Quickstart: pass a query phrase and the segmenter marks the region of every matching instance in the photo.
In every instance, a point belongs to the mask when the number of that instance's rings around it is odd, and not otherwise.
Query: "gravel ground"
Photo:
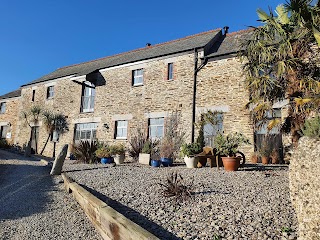
[[[80,184],[87,186],[90,191],[130,219],[162,239],[296,239],[297,221],[289,196],[288,177],[288,168],[283,166],[258,167],[248,166],[237,172],[226,172],[222,169],[219,171],[214,168],[187,169],[183,166],[178,166],[167,168],[153,168],[132,163],[111,167],[99,164],[88,165],[82,164],[73,164],[72,161],[67,161],[63,169]],[[193,181],[194,195],[190,201],[177,205],[160,195],[160,187],[157,183],[164,180],[173,171],[178,171],[186,181]],[[292,232],[286,234],[285,229]]]
[[[4,151],[0,150],[0,239],[84,239],[102,239],[96,231],[79,206],[71,196],[67,194],[63,188],[62,180],[61,176],[55,177],[51,177],[49,174],[50,169],[42,165],[39,161]]]

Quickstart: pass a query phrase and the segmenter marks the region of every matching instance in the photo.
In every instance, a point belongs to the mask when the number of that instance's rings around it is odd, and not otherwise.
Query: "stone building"
[[[186,141],[190,142],[197,137],[198,132],[194,123],[200,120],[201,115],[209,110],[221,112],[222,120],[217,126],[206,126],[205,136],[209,143],[218,128],[226,133],[238,131],[244,133],[253,143],[253,131],[249,117],[249,112],[244,107],[250,97],[244,87],[241,65],[236,56],[240,39],[246,36],[249,31],[242,31],[229,34],[226,28],[210,31],[155,45],[148,44],[143,48],[87,62],[59,68],[53,72],[38,79],[21,86],[21,96],[16,99],[15,108],[16,114],[6,114],[0,117],[1,125],[10,122],[15,143],[22,145],[27,143],[30,137],[30,128],[24,127],[24,120],[17,117],[21,111],[36,105],[48,110],[65,115],[68,121],[70,131],[59,137],[57,148],[66,143],[70,144],[85,139],[91,140],[96,138],[102,141],[122,142],[126,144],[137,128],[144,129],[151,138],[162,136],[166,117],[173,111],[178,111],[181,116],[181,126],[187,133]],[[38,149],[42,148],[47,138],[48,134],[41,120],[32,125],[36,130]],[[53,146],[51,141],[46,148],[44,155],[52,156]],[[241,150],[248,154],[253,149],[253,145]]]
[[[19,111],[20,97],[21,89],[14,91],[6,94],[2,96],[0,96],[0,138],[6,139],[9,143],[13,144],[16,136],[19,130],[18,127],[18,119],[17,115]]]

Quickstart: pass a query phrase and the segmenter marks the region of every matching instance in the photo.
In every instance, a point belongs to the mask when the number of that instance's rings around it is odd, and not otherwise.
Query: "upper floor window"
[[[120,121],[116,121],[115,136],[116,139],[127,139],[127,131],[128,121],[124,120],[118,120]]]
[[[150,118],[149,121],[149,138],[152,139],[158,139],[163,137],[164,133],[164,118]]]
[[[75,142],[76,144],[80,142],[81,141],[87,141],[91,142],[96,140],[96,135],[97,123],[78,123],[80,124],[76,124],[75,129],[75,138],[74,136]]]
[[[137,70],[133,70],[132,73],[132,85],[135,86],[143,85],[143,69],[135,69]]]
[[[168,63],[168,67],[167,80],[173,80],[173,63]]]
[[[37,91],[33,90],[32,91],[32,102],[36,101],[35,100],[35,92]]]
[[[3,102],[1,103],[0,104],[0,114],[4,114],[6,110],[6,104],[7,103]]]
[[[93,83],[89,82],[85,82],[83,86],[82,97],[81,112],[93,112],[94,110],[95,89],[95,85]]]
[[[49,99],[53,98],[54,94],[54,86],[50,86],[48,87],[47,88],[47,99]]]

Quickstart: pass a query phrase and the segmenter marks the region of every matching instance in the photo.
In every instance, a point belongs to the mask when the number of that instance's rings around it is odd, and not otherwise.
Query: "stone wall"
[[[225,134],[232,132],[240,132],[249,138],[252,145],[243,146],[240,150],[243,151],[248,159],[252,151],[253,153],[253,142],[254,142],[252,125],[250,123],[250,113],[245,107],[249,99],[249,94],[244,85],[244,77],[242,73],[242,65],[236,57],[232,57],[208,62],[204,68],[198,73],[197,102],[198,118],[200,117],[200,113],[208,109],[223,111],[224,118],[223,121],[223,129]]]
[[[159,58],[100,70],[103,84],[97,84],[96,89],[94,112],[86,113],[80,112],[82,86],[74,82],[70,76],[50,82],[40,83],[33,86],[27,86],[22,89],[22,102],[20,110],[25,109],[30,109],[32,105],[38,105],[45,109],[61,113],[67,116],[70,127],[70,131],[63,135],[57,145],[57,150],[65,143],[72,144],[74,137],[74,128],[76,123],[94,122],[98,123],[97,132],[97,138],[101,141],[123,142],[129,146],[127,140],[114,140],[115,120],[128,120],[128,140],[137,128],[143,128],[147,133],[148,125],[148,118],[156,116],[165,116],[172,111],[176,110],[181,113],[181,126],[187,133],[186,141],[191,142],[193,84],[194,54],[192,52],[172,56]],[[249,96],[242,85],[241,64],[234,58],[214,61],[208,63],[198,74],[197,99],[197,110],[223,106],[225,111],[224,128],[226,133],[235,131],[242,132],[253,140],[249,117],[249,113],[243,108]],[[142,86],[132,86],[132,70],[144,68],[144,82]],[[18,140],[19,144],[25,144],[30,136],[30,128],[23,127],[23,121],[19,121],[20,130]],[[40,120],[39,149],[43,148],[48,135]],[[167,67],[169,62],[173,62],[173,80],[167,80]],[[46,99],[47,86],[54,85],[54,98]],[[53,142],[49,142],[44,154],[48,156],[52,155]],[[75,79],[79,82],[85,81],[85,76]],[[32,100],[32,90],[36,91],[34,102]],[[248,147],[242,151],[248,153],[252,147]],[[104,127],[104,123],[108,125],[108,129]],[[197,117],[201,115],[199,111]]]
[[[313,240],[320,239],[320,182],[319,178],[320,174],[320,142],[306,137],[304,137],[299,140],[299,146],[294,150],[289,169],[290,187],[290,191],[292,203],[297,215],[299,227],[299,239],[308,239]]]
[[[0,114],[0,126],[8,126],[8,130],[7,133],[10,133],[11,137],[9,138],[7,138],[7,140],[10,144],[14,144],[15,142],[15,136],[17,132],[18,112],[20,102],[20,98],[18,97],[14,97],[16,98],[12,98],[4,99],[0,100],[0,102],[5,102],[6,104],[6,110],[4,114]]]

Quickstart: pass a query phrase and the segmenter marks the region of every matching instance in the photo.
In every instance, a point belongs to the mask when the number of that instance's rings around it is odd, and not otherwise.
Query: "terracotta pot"
[[[261,157],[262,161],[262,164],[268,164],[269,162],[269,157],[265,156],[263,156]]]
[[[237,171],[240,165],[240,163],[241,157],[222,157],[223,165],[224,165],[224,169],[227,171]]]
[[[256,164],[258,161],[258,156],[256,155],[252,155],[251,158],[251,163]]]

